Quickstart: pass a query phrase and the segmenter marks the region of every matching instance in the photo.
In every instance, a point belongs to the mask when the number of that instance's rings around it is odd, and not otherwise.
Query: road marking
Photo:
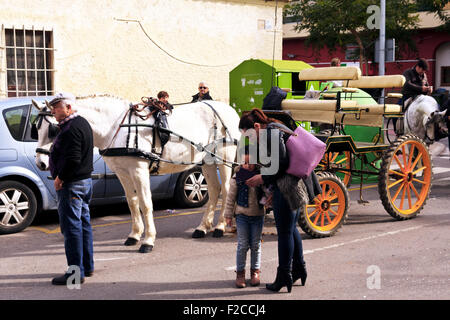
[[[403,229],[398,229],[400,230],[386,232],[362,238],[355,239],[347,242],[343,242],[310,250],[306,250],[302,253],[305,255],[326,250],[344,246],[347,245],[366,241],[371,240],[378,238],[397,234],[402,232],[406,232],[416,230],[425,227],[433,225],[438,225],[436,224],[429,224],[425,225],[417,226]],[[262,263],[272,262],[278,260],[278,258],[274,258],[262,261]],[[231,271],[236,270],[236,266],[231,266],[224,269],[227,271]],[[438,224],[440,225],[442,223],[442,222]]]
[[[105,261],[111,261],[116,260],[127,259],[127,257],[114,257],[112,258],[99,258],[94,259],[94,262]]]
[[[179,216],[185,216],[195,214],[202,213],[205,211],[203,210],[199,210],[195,211],[190,211],[167,215],[162,216],[154,217],[155,221],[157,219],[162,219]],[[47,234],[52,234],[61,233],[60,227],[58,227],[54,229],[49,229],[41,227],[33,226],[32,226],[28,228],[30,229],[40,231]],[[92,225],[92,229],[97,228],[111,226],[125,224],[131,223],[131,219],[127,220],[114,222],[104,224]]]

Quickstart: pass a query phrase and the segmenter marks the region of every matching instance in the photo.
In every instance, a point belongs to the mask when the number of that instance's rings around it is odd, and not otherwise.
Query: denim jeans
[[[278,239],[278,252],[279,268],[286,270],[291,270],[292,266],[292,262],[296,265],[304,263],[303,256],[303,252],[301,235],[296,227],[300,212],[300,209],[292,211],[290,208],[288,203],[283,196],[277,186],[275,186],[273,201],[273,207]]]
[[[261,257],[261,239],[264,222],[264,216],[247,216],[243,214],[238,214],[236,217],[236,224],[238,241],[236,257],[236,271],[241,271],[245,270],[247,253],[250,248],[251,251],[251,269],[260,269]]]
[[[58,209],[61,231],[64,237],[65,250],[68,266],[78,266],[80,269],[80,274],[83,279],[85,272],[89,272],[94,271],[93,250],[93,241],[92,228],[90,222],[90,217],[89,204],[92,194],[92,182],[91,178],[67,183],[64,183],[62,189],[57,191],[58,203]]]

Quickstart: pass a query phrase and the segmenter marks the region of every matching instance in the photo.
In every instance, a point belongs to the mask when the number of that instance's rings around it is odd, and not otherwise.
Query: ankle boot
[[[236,271],[236,281],[235,283],[237,288],[244,288],[246,287],[245,276],[245,270],[241,271]]]
[[[269,290],[277,292],[283,287],[286,286],[289,293],[291,292],[293,282],[291,270],[285,270],[278,267],[277,270],[277,274],[274,283],[270,284],[266,284],[266,288]]]
[[[251,278],[250,282],[251,286],[259,286],[260,284],[260,270],[258,269],[251,269]]]
[[[293,283],[294,283],[299,279],[301,279],[301,285],[304,286],[306,281],[307,275],[306,265],[303,261],[303,263],[297,264],[294,263],[292,269],[292,273]]]

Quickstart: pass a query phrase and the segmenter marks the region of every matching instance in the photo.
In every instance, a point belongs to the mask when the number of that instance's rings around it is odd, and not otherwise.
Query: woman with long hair
[[[239,127],[244,133],[248,130],[255,130],[254,138],[259,148],[268,147],[267,153],[272,160],[278,161],[279,166],[277,172],[273,174],[265,174],[263,168],[260,174],[254,176],[246,181],[247,185],[254,187],[264,184],[266,186],[270,186],[274,189],[272,202],[278,238],[278,265],[276,278],[274,283],[265,285],[267,289],[278,292],[282,287],[286,286],[289,293],[294,282],[300,279],[303,286],[305,284],[307,273],[303,255],[302,241],[301,236],[296,227],[296,223],[299,217],[301,203],[298,201],[298,206],[289,198],[298,193],[295,188],[299,188],[298,183],[299,179],[285,173],[289,165],[289,160],[286,145],[288,134],[284,131],[278,129],[280,126],[275,119],[268,118],[260,109],[254,109],[240,117]],[[275,149],[270,144],[274,141],[278,141],[278,159],[273,159],[270,151]],[[292,190],[292,192],[280,192],[280,182],[285,184],[289,182],[288,190]],[[262,141],[260,137],[264,137],[261,130],[266,130],[267,136],[267,141]]]

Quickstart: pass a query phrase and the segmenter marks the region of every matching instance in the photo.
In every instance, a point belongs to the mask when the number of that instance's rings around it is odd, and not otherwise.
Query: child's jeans
[[[238,214],[236,217],[236,224],[238,240],[236,259],[236,271],[241,271],[245,270],[247,252],[249,248],[251,251],[251,269],[260,269],[261,257],[261,239],[264,222],[264,216],[247,216],[243,214]]]

